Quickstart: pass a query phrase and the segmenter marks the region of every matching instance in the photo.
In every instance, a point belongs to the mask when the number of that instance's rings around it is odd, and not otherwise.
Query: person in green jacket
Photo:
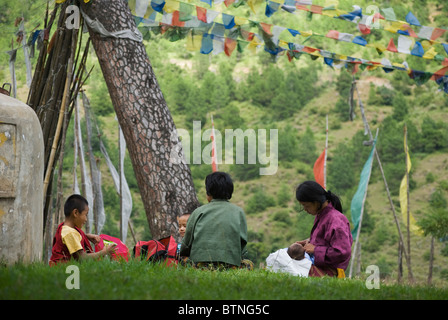
[[[240,267],[243,261],[247,256],[246,243],[247,245],[247,226],[245,214],[243,209],[229,202],[232,196],[234,188],[230,175],[224,172],[214,172],[206,177],[205,182],[208,203],[194,210],[188,220],[184,238],[183,239],[180,250],[180,256],[187,257],[192,262],[194,266],[201,267],[231,268]],[[243,263],[244,267],[248,267],[246,263]]]

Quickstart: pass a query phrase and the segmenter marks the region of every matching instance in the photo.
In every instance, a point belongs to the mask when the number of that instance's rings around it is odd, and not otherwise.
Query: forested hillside
[[[223,133],[222,146],[226,129],[278,130],[278,168],[273,175],[260,175],[259,169],[267,165],[246,161],[242,164],[220,163],[219,170],[230,172],[236,185],[232,202],[244,208],[248,221],[250,258],[259,265],[273,251],[308,237],[314,218],[300,211],[295,196],[295,188],[301,181],[314,179],[313,164],[325,147],[327,114],[329,124],[328,139],[327,188],[341,197],[345,213],[351,222],[350,203],[357,189],[362,169],[371,149],[362,142],[371,140],[365,133],[359,102],[364,106],[365,115],[373,134],[378,130],[377,148],[403,233],[406,239],[406,226],[401,214],[398,195],[401,181],[406,172],[404,141],[405,125],[412,166],[410,173],[410,210],[419,224],[433,216],[443,224],[447,217],[448,181],[448,92],[423,72],[434,73],[448,65],[448,52],[437,48],[437,54],[430,58],[386,50],[392,37],[397,45],[396,35],[381,28],[372,30],[371,34],[362,34],[352,22],[302,10],[292,13],[280,9],[269,17],[265,15],[266,2],[259,3],[255,14],[251,11],[250,0],[239,5],[221,6],[212,9],[255,21],[302,31],[300,36],[289,35],[288,41],[342,55],[380,62],[387,59],[391,65],[407,63],[409,70],[367,67],[360,62],[358,70],[348,69],[336,60],[293,50],[276,55],[267,46],[236,48],[229,58],[224,52],[217,54],[188,50],[188,30],[153,27],[137,18],[151,64],[178,129],[185,129],[190,133],[191,141],[183,146],[193,146],[193,121],[201,121],[201,151],[211,142],[202,132],[211,128],[211,115],[216,129]],[[375,159],[368,189],[360,238],[361,246],[361,277],[367,265],[379,265],[382,278],[392,281],[397,279],[398,234],[378,164]],[[42,0],[0,1],[0,46],[3,53],[0,57],[0,83],[11,82],[7,51],[18,47],[16,17],[24,17],[27,39],[33,30],[42,29],[46,3]],[[312,3],[324,7],[335,6],[350,13],[356,4],[365,10],[369,5],[393,9],[397,19],[404,21],[410,10],[422,26],[448,29],[448,6],[445,1],[390,1],[384,2],[319,0]],[[87,64],[94,67],[84,89],[89,98],[101,135],[114,164],[118,166],[117,121],[95,53],[92,49]],[[103,190],[107,219],[102,233],[117,235],[120,203],[95,136],[93,148],[103,175]],[[414,277],[423,284],[428,277],[431,236],[411,233],[411,254]],[[125,159],[125,173],[133,195],[133,208],[131,219],[138,241],[151,238],[130,160]],[[435,249],[434,256],[433,283],[445,286],[448,282],[448,248],[444,234],[433,232]],[[67,133],[64,167],[64,194],[69,195],[73,190],[73,124]],[[191,151],[190,165],[198,197],[203,204],[205,200],[204,177],[211,172],[211,164],[195,162]],[[26,102],[28,91],[23,54],[19,48],[15,65],[18,87],[18,99]],[[328,37],[330,29],[361,37],[374,46],[365,46]],[[349,98],[353,79],[359,91],[354,93],[354,118],[351,120]],[[448,43],[448,31],[436,40],[441,43]],[[135,242],[129,232],[126,244],[132,248]],[[210,9],[209,4],[197,1],[195,5]],[[426,51],[431,45],[430,41],[421,41]],[[406,263],[403,258],[404,278],[407,274]],[[38,47],[31,61],[35,66]],[[273,143],[268,134],[268,146]],[[244,147],[249,150],[249,138]]]

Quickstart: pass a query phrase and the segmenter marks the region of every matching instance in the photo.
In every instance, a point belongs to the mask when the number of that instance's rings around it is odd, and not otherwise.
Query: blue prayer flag
[[[332,67],[333,61],[333,59],[325,57],[324,56],[324,60],[325,64],[330,65],[328,66]]]
[[[234,27],[235,25],[234,16],[222,13],[222,17],[223,23],[225,27],[225,29],[230,29]]]
[[[201,2],[205,2],[205,3],[209,4],[210,8],[212,5],[212,0],[201,0]]]
[[[424,50],[420,42],[416,41],[414,47],[411,52],[411,54],[416,56],[423,57],[424,53]]]
[[[444,48],[447,54],[448,54],[448,44],[442,43],[442,45]]]
[[[280,4],[276,2],[268,1],[267,6],[266,4],[265,14],[267,17],[271,17],[275,12],[277,12],[280,5]]]
[[[204,33],[203,36],[201,46],[200,53],[205,54],[209,54],[213,49],[213,38],[214,38],[213,34],[208,34]]]
[[[400,34],[408,36],[410,35],[408,31],[409,30],[398,30],[397,33]]]
[[[163,9],[163,8],[165,5],[165,1],[163,0],[152,0],[151,3],[151,7],[156,11],[162,13]]]
[[[353,40],[352,42],[356,44],[358,44],[364,46],[368,43],[367,42],[364,38],[360,36],[356,36]]]
[[[406,22],[407,22],[412,25],[421,26],[420,22],[418,20],[412,13],[413,12],[409,12],[406,16]]]
[[[294,37],[301,34],[300,33],[300,32],[296,30],[290,29],[288,27],[288,30]]]

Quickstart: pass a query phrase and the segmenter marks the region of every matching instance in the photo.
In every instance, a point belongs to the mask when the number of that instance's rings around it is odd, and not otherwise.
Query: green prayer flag
[[[192,19],[192,17],[193,9],[196,8],[192,5],[186,3],[180,2],[179,13],[179,20],[182,21],[188,21]]]
[[[376,137],[375,139],[370,154],[365,164],[361,173],[359,185],[357,190],[352,200],[351,205],[351,212],[352,220],[354,227],[352,231],[352,236],[355,241],[359,225],[359,224],[363,210],[364,203],[367,192],[367,188],[370,178],[373,159],[374,151],[375,153]]]

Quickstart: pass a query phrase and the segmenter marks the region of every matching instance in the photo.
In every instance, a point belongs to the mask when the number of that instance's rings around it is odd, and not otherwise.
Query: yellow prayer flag
[[[397,21],[392,21],[385,24],[384,30],[388,31],[392,33],[397,33],[398,31],[399,29],[400,31],[403,25],[403,22]]]
[[[254,37],[250,43],[249,43],[247,48],[254,54],[256,53],[256,50],[259,45],[262,45],[262,42],[259,42],[257,38],[258,37]]]
[[[247,0],[247,2],[251,9],[254,13],[257,13],[257,9],[259,8],[262,3],[266,3],[262,0]]]
[[[308,37],[312,35],[313,35],[313,31],[311,30],[307,31],[300,31],[300,35],[304,37]]]
[[[399,197],[400,201],[400,206],[402,213],[402,218],[406,226],[407,224],[407,212],[408,208],[407,185],[408,185],[407,180],[407,175],[406,173],[401,182],[400,187]],[[409,212],[409,227],[410,231],[414,232],[415,234],[422,235],[422,232],[418,226],[417,227],[416,221],[411,212]],[[411,160],[409,154],[407,150],[406,139],[404,145],[405,150],[407,159],[407,170],[409,174],[411,167]]]
[[[279,42],[279,47],[286,48],[290,47],[289,46],[289,42],[285,41],[280,39]]]
[[[407,69],[405,65],[403,64],[398,63],[394,62],[393,61],[392,65],[399,68],[406,69]]]
[[[128,5],[130,9],[132,15],[137,16],[136,13],[136,0],[128,0]],[[57,4],[58,2],[59,1],[61,0],[56,0]]]
[[[175,11],[178,11],[180,6],[180,2],[171,0],[166,0],[165,5],[163,8],[163,10],[167,13],[171,13]]]
[[[434,59],[434,58],[437,54],[437,53],[434,48],[435,47],[432,47],[428,50],[427,50],[423,56],[423,58],[428,59]]]
[[[235,16],[234,19],[235,25],[241,26],[242,25],[247,24],[248,19],[240,17]]]
[[[190,51],[198,51],[201,49],[202,41],[202,34],[194,34],[194,35],[190,32],[187,37],[186,45],[186,49]]]

